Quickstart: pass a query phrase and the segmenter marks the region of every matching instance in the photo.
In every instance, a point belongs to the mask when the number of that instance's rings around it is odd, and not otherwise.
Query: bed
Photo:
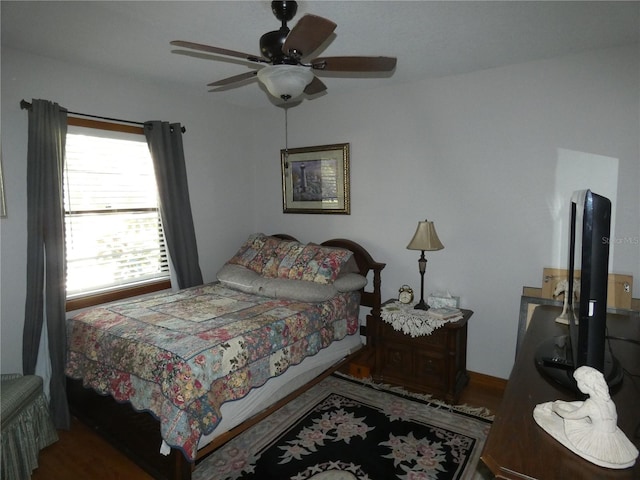
[[[346,239],[333,239],[320,244],[302,244],[289,235],[252,234],[218,273],[218,281],[176,292],[167,292],[103,306],[79,313],[68,321],[67,388],[71,412],[109,440],[156,478],[189,480],[200,459],[352,359],[363,347],[360,334],[360,305],[371,308],[366,318],[380,316],[382,263],[376,262],[361,245]]]

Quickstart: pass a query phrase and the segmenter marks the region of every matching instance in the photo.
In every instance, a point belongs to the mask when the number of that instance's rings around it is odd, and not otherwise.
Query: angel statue
[[[579,391],[590,396],[584,401],[576,401],[570,402],[558,400],[537,405],[533,413],[535,421],[548,433],[566,447],[587,460],[602,467],[617,469],[627,468],[634,465],[639,453],[635,446],[617,426],[617,413],[615,404],[610,396],[608,387],[602,373],[592,367],[582,366],[575,370],[574,375]]]
[[[563,309],[560,315],[556,318],[556,322],[567,325],[569,324],[568,309],[569,299],[568,288],[569,290],[568,280],[564,279],[556,284],[553,294],[554,298],[564,293]],[[580,295],[580,282],[574,280],[573,291],[574,301],[578,299]]]

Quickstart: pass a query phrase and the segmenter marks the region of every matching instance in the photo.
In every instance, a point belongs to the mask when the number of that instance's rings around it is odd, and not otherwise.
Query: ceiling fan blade
[[[382,57],[342,56],[339,57],[329,57],[317,58],[311,61],[312,68],[317,70],[330,71],[361,72],[385,72],[393,70],[398,60],[394,57]]]
[[[282,50],[285,55],[291,55],[291,53],[297,53],[301,58],[312,53],[321,46],[322,43],[326,41],[333,32],[337,26],[334,22],[319,16],[308,14],[300,19],[288,35],[283,45]]]
[[[327,90],[326,86],[318,77],[314,76],[313,80],[308,84],[304,90],[304,93],[308,95],[313,95]]]
[[[265,59],[249,54],[232,50],[191,42],[178,40],[170,41],[171,45],[217,54],[240,58],[254,62],[268,63]]]
[[[214,87],[220,87],[229,85],[234,83],[239,82],[256,77],[257,71],[250,71],[223,79],[208,84],[207,86]]]

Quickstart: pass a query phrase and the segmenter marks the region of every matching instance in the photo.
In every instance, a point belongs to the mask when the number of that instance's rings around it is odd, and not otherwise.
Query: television
[[[573,374],[574,370],[581,366],[590,366],[602,372],[610,389],[621,382],[623,375],[622,369],[619,363],[606,347],[607,293],[611,214],[611,204],[610,200],[589,190],[581,190],[573,193],[570,204],[568,268],[568,287],[565,292],[567,307],[568,326],[566,334],[556,336],[545,341],[538,347],[535,357],[536,364],[541,372],[560,384],[572,390],[578,390]]]

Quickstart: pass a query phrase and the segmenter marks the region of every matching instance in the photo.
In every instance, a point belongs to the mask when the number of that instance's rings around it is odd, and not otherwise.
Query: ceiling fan
[[[239,58],[264,65],[257,69],[210,83],[209,87],[217,87],[209,91],[218,91],[234,86],[239,86],[256,77],[264,84],[270,94],[285,101],[298,97],[303,94],[312,95],[326,91],[327,87],[313,72],[390,72],[395,68],[397,59],[393,57],[354,56],[321,57],[308,59],[332,34],[336,27],[334,22],[319,16],[308,14],[302,17],[290,31],[287,24],[297,13],[297,1],[271,1],[272,14],[281,22],[281,29],[265,33],[260,39],[260,56],[192,42],[179,40],[171,41],[171,45],[220,55]],[[183,53],[178,50],[173,53]]]

